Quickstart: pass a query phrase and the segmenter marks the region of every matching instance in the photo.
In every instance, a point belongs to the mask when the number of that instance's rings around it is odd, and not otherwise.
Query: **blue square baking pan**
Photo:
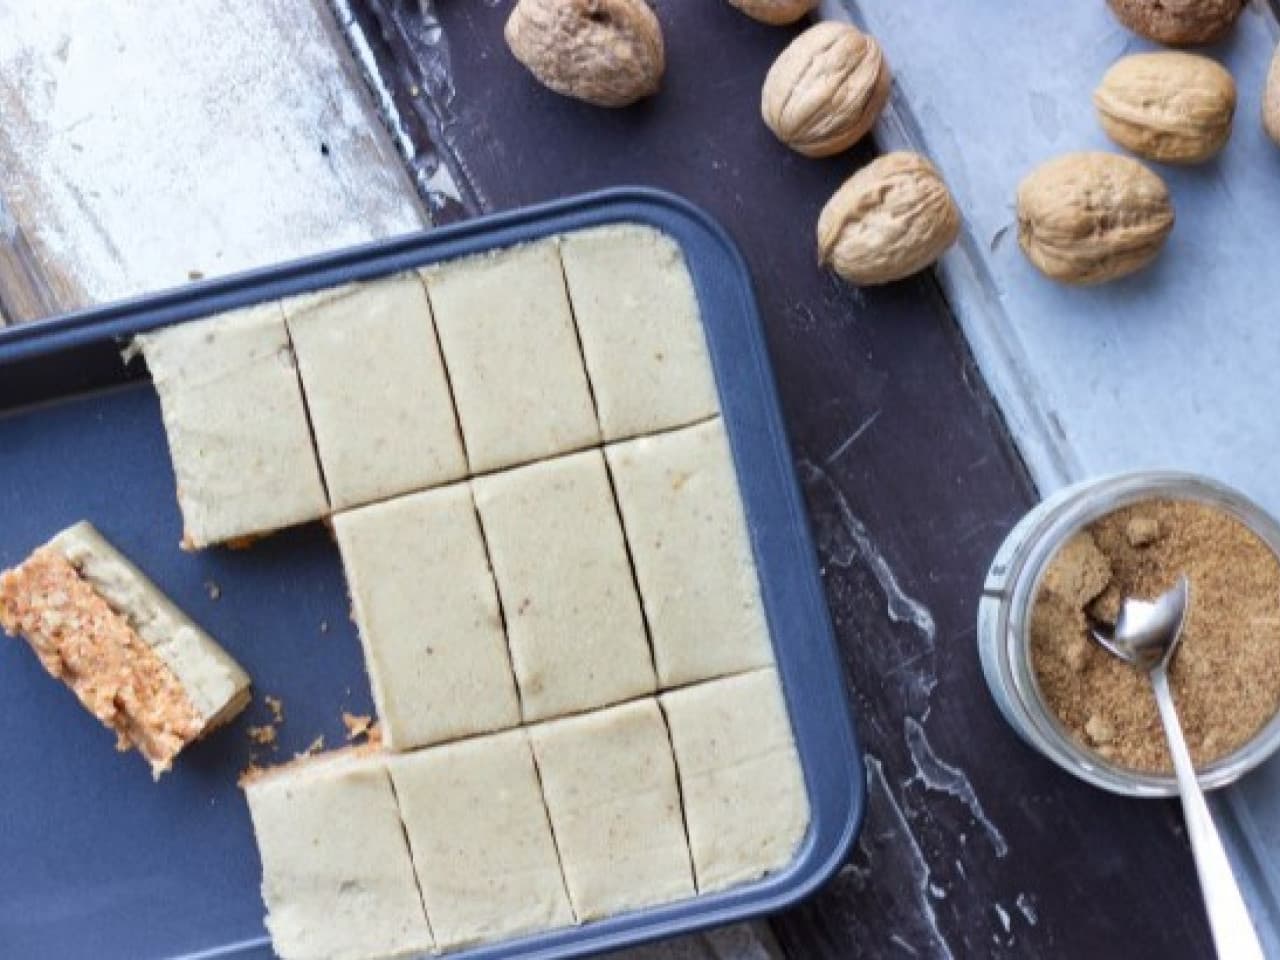
[[[812,893],[842,864],[859,829],[865,805],[863,763],[748,271],[731,240],[711,218],[674,195],[628,187],[587,195],[247,273],[0,332],[0,567],[13,565],[59,529],[88,518],[230,651],[253,675],[256,701],[236,723],[186,750],[172,773],[153,784],[145,762],[113,752],[110,736],[18,641],[0,643],[0,957],[28,960],[158,960],[272,957],[259,894],[260,863],[237,777],[250,762],[276,763],[317,743],[338,747],[346,738],[341,713],[370,714],[371,702],[336,547],[321,523],[284,531],[245,550],[180,551],[181,524],[157,398],[139,364],[124,365],[120,349],[134,334],[232,308],[610,222],[642,222],[665,231],[682,246],[694,279],[745,505],[775,650],[811,804],[812,822],[795,860],[782,871],[736,889],[454,954],[469,959],[579,957],[775,911]],[[247,727],[270,721],[264,696],[279,697],[285,711],[275,747],[253,743]]]

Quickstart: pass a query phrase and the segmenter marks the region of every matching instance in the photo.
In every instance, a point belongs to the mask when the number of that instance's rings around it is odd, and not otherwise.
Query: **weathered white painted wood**
[[[215,0],[136,0],[99,5],[82,0],[0,1],[0,208],[0,282],[0,301],[14,320],[131,295],[420,228],[427,220],[328,10],[320,0],[228,4]],[[48,287],[46,302],[24,290],[31,283]]]

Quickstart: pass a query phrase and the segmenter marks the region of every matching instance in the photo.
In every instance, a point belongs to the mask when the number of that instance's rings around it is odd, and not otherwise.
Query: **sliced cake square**
[[[563,884],[558,859],[526,733],[516,729],[397,756],[389,764],[425,902],[439,946],[445,950],[570,924],[575,920]]]
[[[373,693],[387,748],[401,750],[518,724],[520,713],[498,602],[469,486],[463,483],[402,497],[337,514],[333,522],[344,564]]]
[[[327,290],[286,300],[283,304],[331,504],[337,510],[443,484],[466,475],[467,467],[425,289],[418,275],[410,274]]]
[[[599,442],[598,428],[564,284],[558,251],[554,241],[541,241],[429,267],[423,270],[452,387],[472,472],[478,473],[579,449]]]
[[[533,726],[529,730],[571,900],[578,918],[585,921],[694,895],[695,890],[671,747],[661,712],[654,698],[647,699]]]
[[[648,621],[660,686],[669,687],[768,665],[774,660],[752,549],[730,449],[721,420],[715,419],[695,426],[608,446],[607,455]]]
[[[532,721],[596,707],[652,692],[656,683],[641,611],[602,454],[592,450],[482,477],[472,481],[505,615],[508,641],[519,686],[524,720]]]
[[[777,674],[772,668],[670,690],[660,696],[673,743],[698,890],[704,893],[741,884],[783,867],[793,859],[807,829],[810,817],[808,796]]]
[[[435,944],[420,896],[394,790],[383,758],[357,749],[295,762],[250,778],[243,784],[263,865],[262,895],[268,911],[266,922],[276,954],[284,960],[368,960],[414,956],[432,949]]]
[[[134,342],[145,358],[160,399],[184,525],[183,546],[194,549],[264,534],[327,515],[329,507],[313,446],[300,384],[281,308],[276,302],[226,313],[198,322],[184,323],[141,336]]]
[[[718,397],[694,286],[679,244],[660,231],[642,224],[618,224],[580,231],[561,237],[561,254],[574,315],[605,441],[622,439],[684,425],[709,417],[718,412]]]

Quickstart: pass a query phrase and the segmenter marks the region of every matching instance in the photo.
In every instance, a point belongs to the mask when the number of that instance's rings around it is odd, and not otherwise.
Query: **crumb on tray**
[[[278,698],[267,694],[264,698],[265,704],[271,712],[273,719],[273,723],[278,724],[283,723],[284,719],[284,709],[282,701]]]
[[[372,718],[368,715],[356,715],[349,712],[343,711],[340,718],[347,729],[347,740],[353,740],[369,735],[372,724]]]
[[[252,725],[247,728],[247,736],[256,744],[262,746],[275,746],[277,739],[277,732],[275,727],[271,725]]]

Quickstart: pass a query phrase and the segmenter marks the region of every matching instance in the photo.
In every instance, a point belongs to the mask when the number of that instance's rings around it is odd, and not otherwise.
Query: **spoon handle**
[[[1177,714],[1164,664],[1160,664],[1151,670],[1150,677],[1175,768],[1184,815],[1217,954],[1220,960],[1266,960],[1218,832],[1196,778],[1194,767]]]

